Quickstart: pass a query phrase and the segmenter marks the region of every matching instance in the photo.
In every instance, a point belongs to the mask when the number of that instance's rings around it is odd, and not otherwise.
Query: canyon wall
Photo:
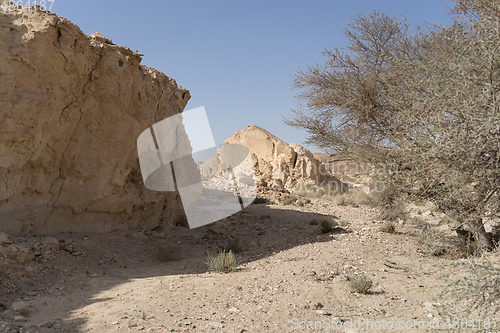
[[[125,47],[115,45],[101,34],[85,35],[75,24],[54,14],[31,9],[20,12],[0,13],[0,230],[13,234],[46,234],[67,231],[103,232],[140,226],[151,227],[164,224],[172,225],[184,215],[179,197],[174,192],[154,192],[145,188],[140,173],[136,143],[139,134],[153,124],[169,116],[182,112],[191,96],[187,90],[177,85],[176,81],[154,69],[141,65],[141,55]]]

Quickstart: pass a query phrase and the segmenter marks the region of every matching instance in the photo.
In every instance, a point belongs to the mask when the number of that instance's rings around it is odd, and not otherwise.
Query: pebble
[[[9,240],[8,234],[4,233],[5,232],[0,232],[0,244],[9,244],[13,243]]]

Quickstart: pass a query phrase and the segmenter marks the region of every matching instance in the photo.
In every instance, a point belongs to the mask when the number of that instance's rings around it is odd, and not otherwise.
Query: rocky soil
[[[236,215],[211,225],[192,230],[179,226],[167,235],[161,229],[99,234],[80,233],[60,234],[54,237],[34,237],[24,238],[0,235],[1,282],[0,287],[0,332],[249,332],[291,332],[296,331],[327,332],[426,331],[432,321],[446,315],[446,301],[439,297],[450,277],[463,275],[455,260],[422,254],[420,242],[413,225],[398,225],[395,234],[381,232],[376,209],[368,207],[343,207],[324,199],[312,199],[311,203],[302,206],[273,204],[254,204]],[[207,252],[214,255],[217,249],[231,239],[239,239],[244,250],[236,256],[238,263],[237,270],[228,274],[208,272],[206,264]],[[368,294],[352,293],[348,285],[348,278],[364,273],[375,283]],[[180,257],[177,261],[161,262],[156,252],[164,243],[172,245]],[[319,226],[309,222],[324,216],[331,217],[337,224],[332,231],[322,234]],[[395,325],[393,330],[358,324],[360,319]],[[400,321],[409,328],[420,323],[420,329],[398,329]],[[352,329],[349,324],[351,320],[356,324]]]

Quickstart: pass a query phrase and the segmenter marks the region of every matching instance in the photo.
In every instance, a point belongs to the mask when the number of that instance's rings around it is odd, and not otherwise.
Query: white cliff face
[[[172,223],[183,214],[179,199],[175,193],[151,191],[145,188],[140,175],[136,144],[139,134],[153,124],[169,116],[182,112],[190,97],[188,90],[178,86],[173,79],[153,69],[140,65],[141,55],[127,48],[112,44],[110,40],[85,35],[78,27],[67,20],[46,12],[23,11],[0,15],[0,230],[13,234],[32,233],[51,233],[65,231],[105,231],[145,225],[154,226],[163,223]]]
[[[267,131],[259,127],[252,125],[238,131],[225,141],[226,144],[240,144],[248,147],[252,156],[255,167],[260,178],[261,185],[268,186],[283,187],[291,190],[297,182],[305,182],[314,183],[318,185],[324,182],[336,182],[338,181],[321,162],[317,160],[309,150],[297,144],[293,143],[289,145]]]

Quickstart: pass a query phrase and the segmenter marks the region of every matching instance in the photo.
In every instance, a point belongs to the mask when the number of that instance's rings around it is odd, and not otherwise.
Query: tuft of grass
[[[379,230],[382,232],[389,233],[393,234],[396,233],[396,227],[394,223],[390,221],[385,221],[379,228]]]
[[[349,285],[350,291],[354,293],[367,294],[373,285],[373,281],[365,275],[361,275],[357,276],[352,276],[348,277],[349,281]]]
[[[346,227],[351,223],[347,220],[344,219],[339,221],[339,225],[342,227]]]
[[[217,256],[213,257],[209,254],[207,259],[206,264],[208,268],[211,272],[226,273],[232,272],[236,270],[237,264],[234,254],[230,249],[229,252],[219,252]]]
[[[290,205],[295,203],[298,199],[297,197],[290,195],[286,195],[282,200],[282,204],[285,205]]]
[[[234,238],[236,239],[230,239],[224,244],[218,247],[217,250],[219,252],[227,252],[225,253],[232,251],[235,255],[244,251],[244,248],[242,243],[239,238]]]

